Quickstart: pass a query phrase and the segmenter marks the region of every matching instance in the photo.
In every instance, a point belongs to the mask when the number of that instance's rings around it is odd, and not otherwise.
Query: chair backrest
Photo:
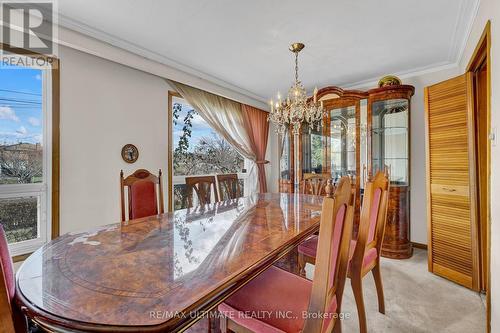
[[[329,179],[330,179],[330,174],[315,174],[305,173],[302,182],[302,193],[304,194],[321,195],[325,195],[325,188]]]
[[[144,169],[138,169],[131,175],[124,178],[123,170],[121,170],[120,175],[121,199],[121,209],[122,221],[126,221],[125,202],[125,188],[128,188],[128,211],[129,219],[133,219],[160,214],[164,214],[164,208],[162,186],[162,180],[161,182],[162,173],[160,168],[158,176],[155,175]]]
[[[326,313],[331,314],[324,319],[318,318],[307,318],[303,332],[331,332],[336,322],[332,315],[340,313],[341,304],[347,272],[350,242],[352,235],[354,212],[354,195],[351,188],[351,183],[349,177],[343,177],[339,183],[333,198],[324,198],[323,203],[316,261],[311,297],[308,309],[309,313]],[[338,305],[332,314],[332,307]]]
[[[304,173],[302,183],[302,193],[305,194],[321,195],[325,195],[325,188],[328,183],[333,185],[333,180],[329,173],[318,173],[320,174],[312,173]]]
[[[193,189],[195,193],[196,193],[199,205],[203,205],[211,203],[212,193],[212,187],[214,195],[215,202],[219,201],[216,184],[216,180],[215,176],[201,176],[197,177],[194,177],[185,177],[186,189],[186,193],[187,207],[189,208],[193,207]]]
[[[241,189],[238,178],[238,174],[217,174],[217,180],[219,187],[219,192],[220,200],[222,201],[231,199],[235,199],[242,196]]]
[[[8,244],[3,227],[0,224],[0,332],[14,332],[14,325],[12,308],[11,304],[15,293],[15,283],[13,266],[11,257],[9,253]]]
[[[364,192],[363,202],[361,210],[359,229],[358,233],[358,237],[351,264],[353,269],[362,267],[363,260],[365,252],[375,246],[379,257],[380,255],[386,222],[389,197],[389,178],[386,172],[378,171],[372,180],[366,182]]]

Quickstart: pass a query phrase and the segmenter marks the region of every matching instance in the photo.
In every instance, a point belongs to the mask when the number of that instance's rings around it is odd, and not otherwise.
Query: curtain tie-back
[[[267,160],[259,160],[254,163],[258,164],[266,164],[271,163]]]

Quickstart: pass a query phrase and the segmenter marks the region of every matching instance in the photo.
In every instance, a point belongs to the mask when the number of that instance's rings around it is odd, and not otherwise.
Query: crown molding
[[[394,75],[403,80],[409,78],[416,77],[436,72],[447,70],[458,69],[459,66],[458,63],[451,63],[447,61],[443,62],[437,63],[430,65],[421,67],[409,70],[392,73],[389,74]],[[377,86],[381,76],[372,77],[372,78],[348,84],[342,86],[343,88],[348,89],[357,89],[367,87]]]
[[[455,26],[452,39],[452,44],[449,51],[448,60],[453,63],[459,64],[463,56],[467,42],[473,27],[473,25],[478,13],[480,5],[480,0],[461,0],[460,7]]]
[[[216,77],[180,63],[174,60],[157,53],[102,31],[91,27],[85,24],[58,13],[58,22],[59,26],[92,38],[99,41],[121,49],[146,59],[172,68],[194,77],[196,79],[201,79],[237,93],[257,102],[257,105],[263,103],[267,105],[267,100],[263,97],[255,94],[247,90]],[[66,46],[71,46],[70,43],[66,43]],[[190,82],[182,82],[188,84]]]
[[[447,61],[440,62],[425,66],[409,70],[392,73],[390,74],[397,76],[401,79],[406,79],[445,70],[459,69],[462,58],[477,15],[479,10],[480,0],[475,0],[471,1],[467,0],[461,0],[460,7],[456,22],[452,39],[453,41],[450,47]],[[372,77],[372,78],[345,85],[343,86],[347,89],[355,89],[357,88],[377,85],[380,77]]]

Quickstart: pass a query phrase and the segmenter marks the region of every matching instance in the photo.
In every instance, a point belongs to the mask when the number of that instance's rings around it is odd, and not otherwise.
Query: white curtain
[[[244,123],[244,119],[240,103],[234,101],[175,81],[167,80],[168,84],[174,88],[199,114],[212,128],[230,144],[244,157],[250,161],[250,167],[247,169],[248,177],[247,185],[245,189],[245,195],[256,193],[258,192],[258,177],[256,163],[256,156],[252,149],[250,142]]]

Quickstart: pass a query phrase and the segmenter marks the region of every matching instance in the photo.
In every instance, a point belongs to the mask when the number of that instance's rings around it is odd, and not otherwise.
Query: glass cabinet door
[[[360,125],[359,129],[360,133],[360,148],[359,146],[360,152],[360,188],[364,189],[367,178],[368,171],[367,169],[369,164],[368,161],[368,153],[367,130],[368,126],[367,101],[368,100],[364,99],[360,101]],[[363,192],[361,190],[361,195]]]
[[[281,143],[280,148],[281,148],[280,155],[280,180],[291,180],[292,162],[291,164],[292,153],[291,149],[292,149],[290,132],[286,131],[283,135],[280,136]]]
[[[356,106],[349,106],[342,108],[335,108],[330,111],[330,160],[331,174],[334,181],[337,181],[340,177],[348,175],[356,179],[356,172]]]
[[[323,134],[323,128],[321,127],[318,129],[311,129],[307,126],[302,125],[302,135],[301,139],[302,149],[302,174],[310,173],[314,173],[318,174],[323,173],[324,167],[325,169],[324,155],[326,144],[326,140]]]
[[[409,178],[408,166],[409,157],[409,139],[408,135],[409,115],[409,101],[405,99],[393,99],[374,102],[372,106],[372,170],[373,174],[380,170],[384,170],[385,166],[389,168],[391,184],[398,185],[409,185]]]

